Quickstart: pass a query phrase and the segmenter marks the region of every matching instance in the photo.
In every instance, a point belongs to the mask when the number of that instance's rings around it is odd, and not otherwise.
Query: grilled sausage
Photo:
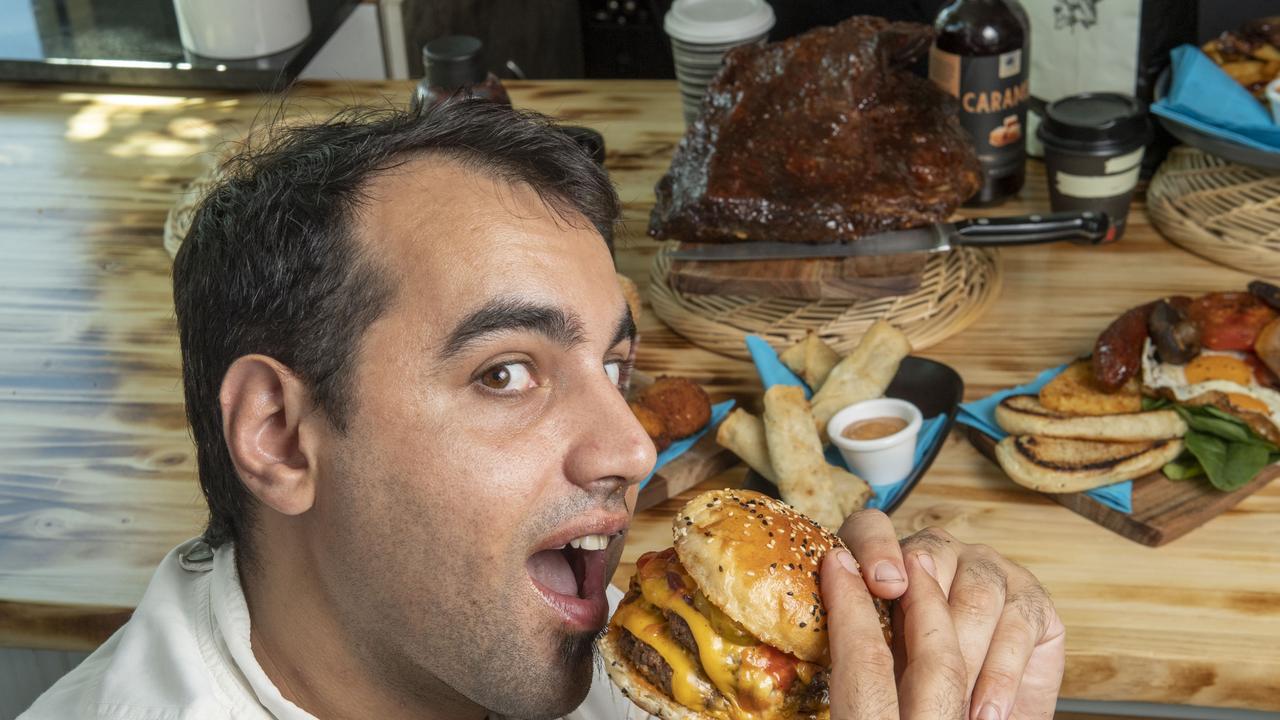
[[[1149,319],[1156,303],[1148,303],[1126,311],[1110,324],[1098,337],[1092,357],[1092,366],[1096,380],[1103,389],[1109,392],[1117,391],[1140,370],[1143,346],[1148,333]]]

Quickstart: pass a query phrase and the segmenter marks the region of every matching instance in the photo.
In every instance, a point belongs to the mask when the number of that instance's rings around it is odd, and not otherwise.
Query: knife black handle
[[[952,241],[954,245],[977,246],[1004,246],[1037,244],[1068,240],[1076,243],[1093,245],[1101,243],[1114,233],[1107,214],[1093,211],[1071,211],[1046,214],[1034,214],[1023,216],[978,218],[963,220],[954,223],[956,233]]]

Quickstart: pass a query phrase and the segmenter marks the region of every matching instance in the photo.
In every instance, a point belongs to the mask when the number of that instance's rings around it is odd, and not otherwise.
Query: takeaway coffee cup
[[[696,118],[707,86],[719,70],[725,54],[735,46],[762,42],[776,21],[771,6],[763,0],[675,0],[664,19],[664,29],[671,41],[674,64],[682,99],[683,114],[687,124]]]
[[[1036,134],[1043,145],[1052,211],[1087,210],[1106,213],[1110,217],[1114,231],[1108,241],[1118,240],[1123,233],[1134,190],[1138,180],[1145,146],[1151,138],[1152,132],[1143,106],[1135,97],[1117,93],[1084,93],[1066,97],[1049,104]]]

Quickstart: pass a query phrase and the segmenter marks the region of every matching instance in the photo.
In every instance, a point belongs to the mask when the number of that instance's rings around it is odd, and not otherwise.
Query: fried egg
[[[1144,390],[1167,390],[1177,402],[1186,402],[1209,392],[1219,392],[1225,394],[1229,403],[1237,409],[1259,413],[1267,417],[1273,425],[1280,429],[1280,393],[1257,382],[1254,366],[1249,363],[1247,353],[1204,349],[1184,366],[1160,362],[1154,345],[1149,339],[1145,341],[1142,366]]]

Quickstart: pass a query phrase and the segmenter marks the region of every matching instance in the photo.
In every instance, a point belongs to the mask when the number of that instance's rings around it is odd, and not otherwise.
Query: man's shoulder
[[[239,697],[245,695],[233,669],[219,659],[218,639],[212,631],[209,607],[209,573],[204,556],[197,556],[198,541],[189,541],[172,550],[157,568],[131,619],[94,653],[42,695],[19,720],[95,718],[118,720],[203,720],[255,716],[247,713]]]

